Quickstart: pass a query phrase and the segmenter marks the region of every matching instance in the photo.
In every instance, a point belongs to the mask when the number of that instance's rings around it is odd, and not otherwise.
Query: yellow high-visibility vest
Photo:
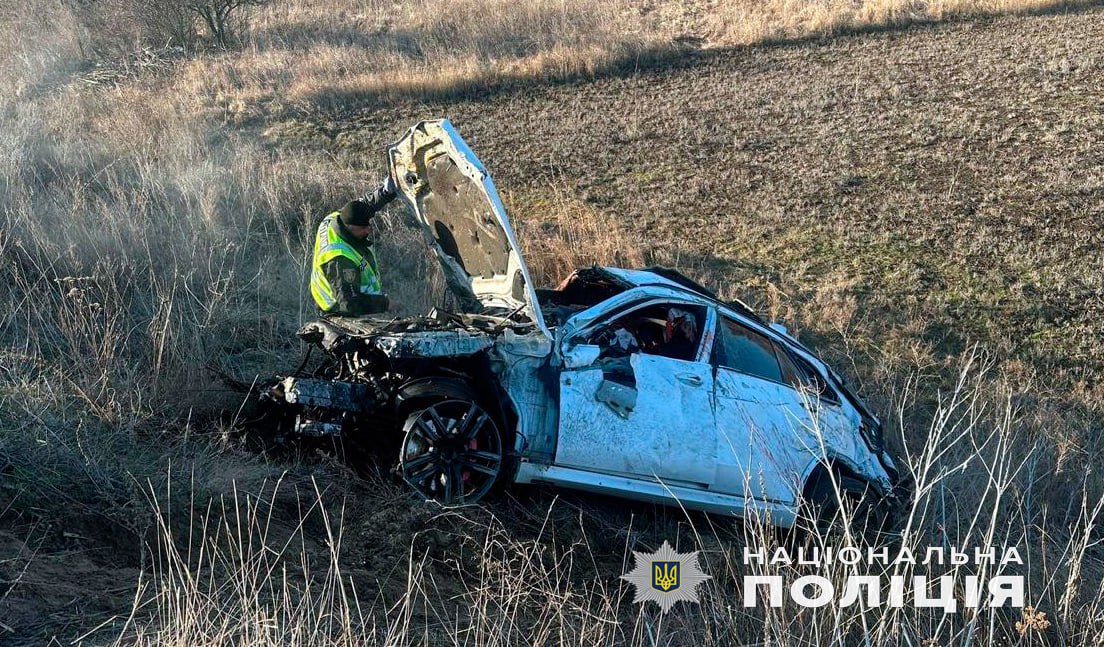
[[[360,279],[359,290],[362,294],[375,295],[382,294],[382,287],[377,267],[374,249],[369,246],[367,255],[363,255],[351,245],[341,238],[338,232],[338,212],[334,212],[325,217],[318,227],[314,248],[310,286],[313,299],[323,312],[329,312],[336,303],[334,288],[327,279],[322,268],[328,262],[339,256],[344,256],[354,263],[360,270]]]

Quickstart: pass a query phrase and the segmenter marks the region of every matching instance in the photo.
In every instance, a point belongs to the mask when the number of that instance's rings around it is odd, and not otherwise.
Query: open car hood
[[[422,121],[410,129],[406,135],[387,149],[390,171],[398,193],[410,207],[440,262],[449,288],[458,298],[462,312],[505,315],[515,311],[523,313],[545,334],[549,334],[541,315],[533,284],[509,221],[489,173],[448,120]]]

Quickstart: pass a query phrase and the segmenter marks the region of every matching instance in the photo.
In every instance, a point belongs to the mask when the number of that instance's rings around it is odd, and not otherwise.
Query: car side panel
[[[889,476],[877,455],[868,447],[858,431],[860,420],[858,412],[848,405],[829,402],[809,396],[808,406],[812,419],[816,421],[815,435],[824,448],[826,460],[844,465],[851,471],[873,483],[885,492],[892,486]],[[807,460],[801,471],[808,477],[816,466],[817,460]]]
[[[647,502],[665,504],[688,510],[699,510],[707,512],[761,520],[780,527],[792,527],[796,518],[796,510],[794,506],[733,496],[699,487],[657,482],[552,465],[545,465],[523,462],[518,470],[517,483],[547,483],[562,487]]]
[[[706,485],[713,483],[717,444],[712,411],[712,371],[708,364],[637,353],[630,358],[636,385],[636,406],[627,415],[595,399],[606,377],[601,367],[561,372],[559,437],[555,465],[649,479],[666,479]]]
[[[811,421],[796,392],[789,387],[720,366],[716,373],[717,426],[719,443],[717,489],[737,495],[749,495],[758,499],[793,503],[801,490],[801,473],[813,448],[808,447],[811,441]]]

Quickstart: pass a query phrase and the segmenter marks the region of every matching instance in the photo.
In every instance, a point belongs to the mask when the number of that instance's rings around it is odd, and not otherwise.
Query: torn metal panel
[[[521,336],[507,329],[492,351],[493,367],[514,407],[518,418],[515,450],[539,462],[550,462],[555,448],[557,414],[552,387],[554,380],[550,378],[549,358],[551,354],[551,342],[545,335],[536,333]]]
[[[536,333],[520,334],[511,329],[506,329],[497,343],[500,350],[512,355],[542,358],[549,356],[552,348],[550,339],[546,335]]]
[[[858,411],[848,408],[842,403],[835,403],[822,400],[811,394],[804,394],[804,399],[813,422],[812,428],[808,431],[816,439],[821,452],[869,480],[884,491],[888,491],[892,486],[886,467],[893,469],[892,461],[888,460],[879,452],[872,452],[860,434],[854,431],[861,423],[861,416]],[[801,465],[805,468],[812,469],[810,465]]]
[[[375,336],[371,341],[388,357],[396,358],[400,357],[405,358],[457,357],[470,356],[484,351],[494,345],[494,339],[486,334],[462,330],[452,331],[433,331],[383,335]]]
[[[289,377],[281,382],[283,398],[287,403],[315,407],[321,407],[354,412],[371,411],[374,407],[371,391],[368,386],[364,384],[330,380]]]

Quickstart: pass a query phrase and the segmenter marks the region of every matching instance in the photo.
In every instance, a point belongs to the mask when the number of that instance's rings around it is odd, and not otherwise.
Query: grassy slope
[[[165,559],[138,547],[157,544],[159,517],[182,539],[196,510],[238,489],[279,512],[271,540],[296,535],[299,516],[307,518],[302,551],[327,565],[323,519],[302,512],[315,495],[308,475],[318,476],[331,514],[350,493],[342,562],[369,611],[369,636],[396,631],[412,642],[469,617],[470,609],[512,600],[514,632],[568,641],[609,635],[608,617],[625,621],[622,642],[642,640],[648,631],[621,600],[625,550],[689,531],[672,513],[634,507],[649,528],[633,531],[620,505],[593,500],[551,506],[542,496],[463,515],[408,510],[398,488],[348,483],[336,465],[300,465],[274,495],[270,485],[283,469],[228,447],[208,415],[238,404],[210,387],[201,367],[209,361],[239,375],[287,368],[295,351],[287,342],[301,311],[294,281],[303,274],[303,238],[319,213],[353,193],[381,169],[376,151],[417,117],[451,116],[492,168],[542,278],[588,262],[674,264],[794,326],[858,381],[883,412],[901,410],[904,442],[922,446],[938,391],[949,387],[963,349],[976,341],[1000,363],[976,388],[1012,396],[1023,410],[1007,428],[1032,467],[1009,488],[1020,529],[1043,525],[1060,540],[1072,533],[1080,496],[1100,497],[1097,478],[1081,481],[1099,453],[1101,242],[1093,221],[1101,211],[1099,14],[1006,20],[813,43],[695,53],[656,45],[687,28],[730,39],[699,13],[665,32],[631,11],[612,29],[611,15],[582,3],[531,3],[520,12],[456,1],[446,13],[411,4],[402,17],[382,5],[313,14],[298,6],[258,17],[255,50],[166,63],[167,71],[99,90],[71,82],[64,30],[6,62],[4,153],[4,368],[0,399],[0,578],[13,585],[0,595],[1,621],[28,641],[50,632],[72,637],[124,607],[138,570]],[[746,636],[772,626],[768,619],[718,616],[709,624],[689,612],[672,622],[680,635]],[[433,273],[395,213],[384,263],[395,276]],[[969,513],[978,511],[977,466],[943,483]],[[432,291],[395,282],[405,308],[416,311],[434,299]],[[1086,631],[1096,609],[1090,597],[1063,617],[1071,631]],[[197,609],[160,609],[162,619],[220,617],[198,597]],[[529,84],[533,73],[564,79],[608,67],[597,80]],[[724,559],[731,544],[705,542],[712,559]],[[424,44],[418,57],[403,58],[405,38]],[[149,497],[165,502],[170,485],[176,497],[156,515]],[[499,590],[478,589],[469,574],[480,573]],[[1085,563],[1088,593],[1100,569]],[[806,32],[781,25],[772,35]],[[381,102],[381,85],[399,87]],[[203,438],[181,443],[178,431]]]

